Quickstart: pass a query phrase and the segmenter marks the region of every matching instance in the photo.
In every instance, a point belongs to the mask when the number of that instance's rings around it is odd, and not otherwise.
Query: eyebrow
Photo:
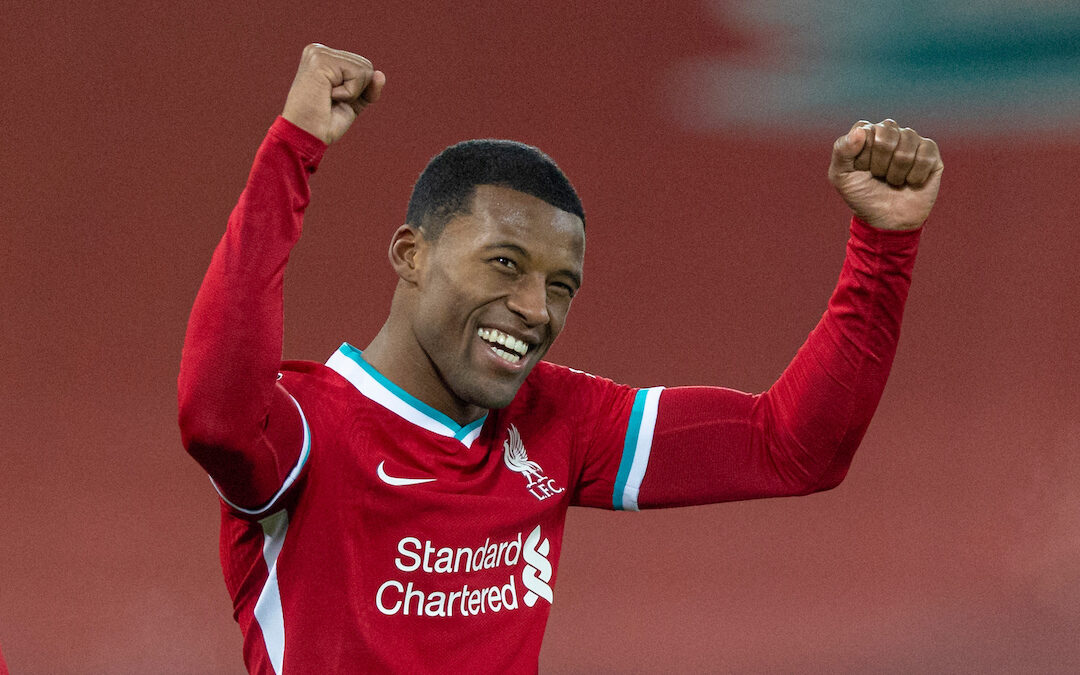
[[[519,245],[507,242],[500,242],[483,246],[484,250],[503,249],[510,250],[527,259],[531,259],[530,253]],[[574,283],[576,287],[580,287],[582,283],[581,275],[569,269],[564,269],[556,272],[556,274],[564,275],[570,278]]]

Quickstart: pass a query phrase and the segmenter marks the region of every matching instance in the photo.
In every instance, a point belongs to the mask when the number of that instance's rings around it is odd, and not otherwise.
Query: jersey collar
[[[467,425],[461,426],[448,416],[409,394],[380,373],[362,357],[362,351],[344,342],[339,349],[327,360],[326,365],[346,379],[364,396],[410,422],[427,430],[442,436],[455,438],[468,448],[479,435],[487,415]]]

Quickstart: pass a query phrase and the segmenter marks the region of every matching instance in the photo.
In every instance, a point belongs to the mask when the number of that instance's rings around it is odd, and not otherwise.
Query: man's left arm
[[[878,124],[858,123],[834,144],[829,177],[854,213],[843,270],[825,313],[787,369],[767,392],[753,395],[717,387],[688,387],[637,391],[614,483],[613,507],[628,509],[690,505],[775,496],[805,494],[834,487],[843,479],[880,399],[896,351],[901,320],[922,225],[935,201],[943,168],[936,144],[888,119]]]

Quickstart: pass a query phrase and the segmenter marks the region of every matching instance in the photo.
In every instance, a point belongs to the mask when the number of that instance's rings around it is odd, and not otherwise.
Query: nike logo
[[[406,486],[419,484],[436,481],[436,478],[403,478],[388,475],[385,471],[384,466],[384,462],[380,462],[377,468],[378,477],[385,483],[392,486]]]

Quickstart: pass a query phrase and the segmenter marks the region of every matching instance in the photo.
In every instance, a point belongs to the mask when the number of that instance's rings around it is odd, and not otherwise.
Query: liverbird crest
[[[523,474],[527,481],[527,487],[533,487],[543,476],[543,470],[537,463],[528,459],[527,453],[518,431],[512,423],[508,430],[508,438],[504,442],[504,462],[509,469]]]

